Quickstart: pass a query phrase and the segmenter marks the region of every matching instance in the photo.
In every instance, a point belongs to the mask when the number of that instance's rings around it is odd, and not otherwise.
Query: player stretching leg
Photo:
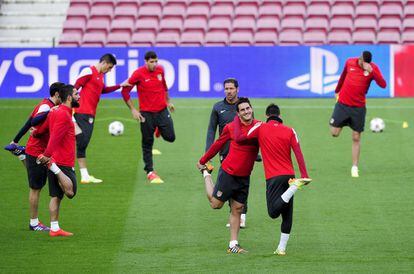
[[[51,85],[49,89],[50,97],[44,99],[36,106],[25,124],[16,135],[10,145],[6,147],[13,149],[12,153],[19,156],[19,158],[24,164],[27,170],[29,185],[30,222],[29,229],[33,231],[49,231],[50,228],[40,222],[38,216],[38,207],[40,196],[40,192],[46,183],[47,175],[47,169],[43,166],[36,165],[36,158],[43,152],[47,145],[49,138],[48,133],[42,136],[36,137],[31,134],[27,142],[26,148],[23,153],[23,147],[17,145],[18,143],[23,136],[31,129],[41,127],[45,122],[49,113],[50,109],[61,103],[60,102],[58,91],[65,85],[63,83],[57,82]]]
[[[386,82],[381,73],[377,65],[372,62],[372,53],[365,50],[359,58],[349,58],[346,62],[344,69],[339,80],[335,91],[337,99],[337,102],[330,120],[330,131],[333,137],[338,137],[343,127],[348,125],[352,130],[352,159],[353,165],[351,169],[351,177],[359,177],[359,170],[358,168],[360,152],[360,141],[362,133],[364,130],[366,111],[366,95],[373,79],[381,88],[386,88]]]
[[[266,196],[268,212],[269,216],[273,219],[277,218],[282,215],[281,233],[279,245],[274,253],[280,255],[285,255],[287,243],[290,235],[293,219],[293,196],[298,189],[312,181],[308,177],[304,159],[296,133],[293,128],[285,126],[280,118],[280,108],[276,105],[270,104],[266,110],[267,123],[258,123],[249,130],[247,134],[240,128],[241,124],[239,119],[235,117],[235,134],[237,142],[244,142],[248,140],[257,140],[259,144],[263,158],[263,162],[266,180]],[[293,150],[303,179],[294,179],[295,174],[291,158],[291,150]]]
[[[214,209],[220,209],[226,201],[231,201],[230,228],[230,242],[226,253],[243,253],[248,252],[240,246],[238,242],[238,236],[240,228],[241,214],[247,200],[248,196],[250,181],[250,175],[254,165],[258,152],[258,146],[256,141],[248,141],[238,145],[234,140],[234,135],[233,131],[234,125],[234,121],[225,126],[219,138],[213,143],[205,154],[201,158],[197,164],[197,166],[202,172],[204,178],[205,188],[210,205]],[[247,98],[239,98],[236,108],[241,120],[241,130],[247,132],[257,121],[253,119],[253,110],[249,101]],[[229,140],[230,146],[229,153],[223,162],[219,171],[216,184],[214,186],[210,173],[212,169],[205,165],[224,147]]]

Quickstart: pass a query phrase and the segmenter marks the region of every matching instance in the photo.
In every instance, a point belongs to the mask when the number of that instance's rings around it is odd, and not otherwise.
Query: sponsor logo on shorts
[[[217,191],[217,197],[221,197],[223,193],[221,191]]]
[[[90,117],[88,120],[89,123],[92,124],[94,120],[94,118]]]
[[[334,118],[331,118],[330,120],[330,124],[333,124],[334,122]]]

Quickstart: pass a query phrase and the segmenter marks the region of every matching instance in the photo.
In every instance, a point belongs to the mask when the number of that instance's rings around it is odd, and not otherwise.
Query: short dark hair
[[[280,114],[280,108],[276,105],[273,103],[271,103],[266,109],[266,116],[270,117],[273,116],[279,116]]]
[[[100,59],[99,62],[101,62],[106,61],[104,62],[109,63],[115,65],[117,64],[117,62],[115,56],[109,53],[106,53],[108,54],[104,54]]]
[[[156,53],[153,51],[149,51],[145,53],[144,59],[147,61],[150,59],[156,59],[158,58]]]
[[[59,96],[62,102],[66,102],[69,96],[72,96],[74,87],[73,85],[67,84],[69,85],[65,85],[60,89],[59,90]]]
[[[251,108],[251,105],[250,100],[246,97],[239,97],[237,102],[236,105],[236,109],[238,113],[239,109],[239,105],[243,103],[248,103]]]
[[[49,90],[51,98],[52,97],[54,96],[56,92],[60,92],[59,91],[64,85],[65,87],[65,84],[61,82],[55,82],[51,84]]]
[[[233,83],[236,88],[240,87],[239,86],[238,80],[234,78],[228,78],[224,80],[223,85],[224,87],[226,83]]]
[[[370,51],[363,51],[362,58],[363,56],[363,61],[367,63],[371,63],[372,59],[372,55]]]

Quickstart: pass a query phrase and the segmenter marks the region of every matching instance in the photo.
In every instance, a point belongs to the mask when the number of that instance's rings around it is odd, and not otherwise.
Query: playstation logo
[[[336,55],[330,51],[323,49],[312,47],[310,49],[310,73],[305,74],[295,77],[291,79],[286,82],[287,87],[297,90],[308,90],[313,93],[320,94],[326,94],[334,91],[338,80],[341,75],[337,75],[339,67],[339,63],[338,59]]]

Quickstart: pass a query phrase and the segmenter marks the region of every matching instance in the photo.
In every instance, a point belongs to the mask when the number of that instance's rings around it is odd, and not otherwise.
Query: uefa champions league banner
[[[229,77],[237,78],[240,83],[240,95],[259,98],[300,98],[333,97],[335,88],[347,58],[360,56],[362,50],[370,50],[373,54],[373,60],[380,68],[388,84],[386,89],[382,89],[373,83],[369,91],[368,97],[390,97],[390,46],[331,46],[311,47],[307,46],[265,47],[193,47],[155,48],[159,58],[159,62],[164,68],[171,97],[223,97],[223,80]],[[149,48],[18,48],[8,49],[3,47],[0,51],[0,98],[35,98],[48,96],[48,85],[56,81],[74,84],[81,69],[98,62],[99,57],[108,52],[116,56],[118,64],[106,77],[106,85],[110,86],[124,81],[139,66],[144,64],[144,54]],[[121,98],[120,91],[102,96],[104,98]]]

